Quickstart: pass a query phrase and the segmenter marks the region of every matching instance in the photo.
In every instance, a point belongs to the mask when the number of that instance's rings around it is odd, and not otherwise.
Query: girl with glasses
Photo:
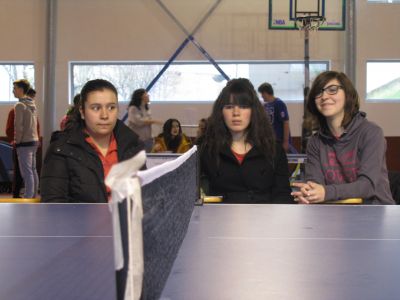
[[[360,106],[358,93],[349,79],[344,73],[333,71],[328,71],[318,75],[312,86],[308,97],[307,108],[318,127],[318,132],[312,136],[307,146],[306,182],[293,184],[300,190],[291,193],[299,203],[309,204],[351,198],[362,198],[364,204],[394,204],[390,189],[385,155],[386,151],[386,142],[381,127],[367,120],[364,112],[359,111]]]
[[[276,144],[271,124],[264,110],[250,81],[246,79],[240,78],[231,80],[222,90],[215,103],[200,147],[201,167],[202,174],[207,178],[209,185],[208,195],[222,196],[225,203],[294,203],[290,193],[288,167],[286,155],[281,145]]]

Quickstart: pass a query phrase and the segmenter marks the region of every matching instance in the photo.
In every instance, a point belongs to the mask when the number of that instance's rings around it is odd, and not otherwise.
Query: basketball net
[[[301,17],[297,17],[295,21],[296,27],[297,28],[301,31],[316,31],[322,26],[326,19],[322,16],[305,16]]]

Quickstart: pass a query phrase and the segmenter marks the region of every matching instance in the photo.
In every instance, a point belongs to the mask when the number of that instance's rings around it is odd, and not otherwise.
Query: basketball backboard
[[[320,26],[319,30],[345,30],[345,5],[346,0],[269,0],[269,29],[282,30],[289,30],[298,29],[295,21],[296,17],[309,16],[321,16],[325,18],[325,22]]]

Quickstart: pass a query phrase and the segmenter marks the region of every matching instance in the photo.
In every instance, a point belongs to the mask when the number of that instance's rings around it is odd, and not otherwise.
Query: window
[[[373,3],[390,3],[388,4],[393,3],[400,3],[400,0],[368,0],[368,2]]]
[[[3,87],[6,87],[0,89],[0,103],[5,104],[11,103],[17,100],[14,96],[12,92],[13,86],[13,82],[18,79],[27,79],[34,87],[34,67],[33,63],[0,63],[0,81]]]
[[[367,101],[400,101],[400,61],[368,61],[367,64],[367,74],[366,72],[367,80],[366,88],[367,90]]]
[[[156,82],[150,91],[152,101],[193,102],[203,102],[214,101],[226,83],[225,79],[211,63],[203,62],[175,62],[170,65],[165,72]],[[83,85],[90,79],[101,78],[111,81],[118,89],[120,101],[129,101],[133,90],[140,88],[146,88],[164,66],[166,62],[156,62],[108,63],[98,62],[94,63],[72,62],[70,66],[71,72],[71,98],[80,91]],[[271,61],[229,62],[223,61],[217,63],[229,78],[245,77],[251,80],[256,90],[260,84],[267,81],[273,85],[276,96],[287,101],[303,101],[304,75],[304,63],[300,61],[290,61],[282,62]],[[329,65],[328,61],[312,61],[310,65],[311,81],[320,73],[328,69]]]

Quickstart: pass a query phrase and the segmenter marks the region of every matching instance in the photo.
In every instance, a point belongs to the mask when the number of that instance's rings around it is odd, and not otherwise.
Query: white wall
[[[377,103],[367,103],[363,100],[366,98],[366,64],[367,60],[382,59],[395,59],[400,60],[400,42],[398,30],[400,27],[400,4],[390,4],[369,4],[364,1],[357,1],[357,74],[357,87],[362,100],[362,109],[368,113],[368,117],[379,124],[384,130],[385,136],[400,136],[400,127],[398,122],[400,111],[400,104],[392,103],[379,104]]]
[[[69,88],[68,61],[117,61],[168,60],[185,38],[183,33],[153,0],[58,0],[56,87],[56,99],[46,99],[46,101],[56,101],[57,118],[60,119],[68,106]],[[304,56],[303,36],[297,31],[276,31],[268,30],[268,0],[223,0],[216,10],[194,37],[216,60],[301,60]],[[46,34],[45,30],[46,12],[46,0],[0,0],[0,38],[2,42],[0,49],[0,61],[32,60],[35,62],[38,99],[43,98],[43,83]],[[388,58],[393,59],[400,58],[398,33],[400,9],[400,5],[369,5],[364,1],[357,1],[357,87],[363,100],[365,98],[365,61],[369,59]],[[344,70],[346,32],[321,32],[311,33],[310,48],[311,59],[331,60],[332,69]],[[170,8],[181,22],[190,30],[194,27],[211,6],[215,0],[163,0],[164,4]],[[190,117],[193,124],[209,114],[212,104],[154,104],[152,108],[154,116],[160,119],[174,117],[186,121]],[[367,104],[363,101],[362,107],[372,119],[383,127],[386,135],[400,135],[400,128],[390,120],[395,118],[398,104]],[[302,104],[289,104],[292,134],[299,137],[302,115]],[[205,60],[195,47],[188,45],[177,60]],[[3,117],[11,107],[1,105],[0,112]],[[0,127],[0,135],[4,135],[4,117]],[[46,118],[40,109],[42,124],[46,124]],[[38,106],[42,106],[41,99]]]
[[[43,106],[43,98],[44,84],[43,80],[46,45],[46,38],[45,34],[46,24],[46,3],[42,0],[0,0],[0,62],[13,61],[32,61],[35,65],[35,77],[37,93],[37,104],[40,116],[42,116]],[[12,105],[0,105],[0,136],[5,136],[5,128],[7,115]],[[0,82],[0,89],[10,89],[1,82]]]

